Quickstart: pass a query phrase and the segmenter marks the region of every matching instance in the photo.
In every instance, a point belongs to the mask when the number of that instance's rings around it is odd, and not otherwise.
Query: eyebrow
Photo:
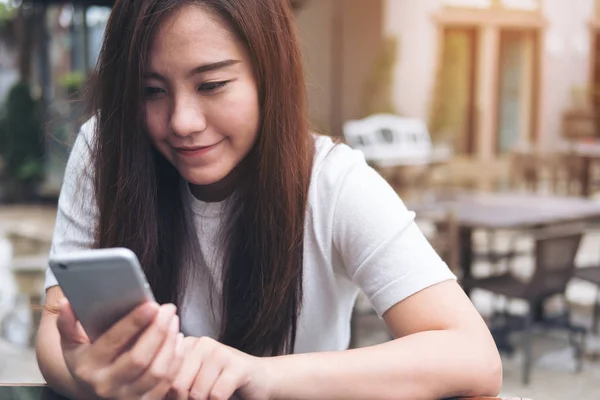
[[[211,63],[201,65],[193,69],[189,73],[190,77],[195,75],[217,70],[222,69],[239,63],[242,61],[238,60],[231,59],[227,60]],[[144,75],[147,80],[153,78],[155,79],[164,80],[166,79],[160,74],[156,72],[150,72]]]

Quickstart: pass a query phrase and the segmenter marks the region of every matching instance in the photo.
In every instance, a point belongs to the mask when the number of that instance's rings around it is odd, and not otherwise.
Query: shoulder
[[[73,132],[74,136],[74,140],[70,152],[70,156],[69,160],[71,163],[87,161],[91,153],[92,147],[94,142],[96,122],[96,118],[92,117],[82,124],[77,132]]]
[[[414,221],[414,213],[408,209],[396,192],[378,172],[368,165],[362,152],[355,150],[344,144],[335,144],[331,138],[323,137],[316,137],[316,146],[315,159],[309,196],[309,205],[312,211],[318,210],[318,215],[331,223],[335,238],[335,232],[342,234],[350,232],[368,236],[367,232],[372,229],[371,236],[392,234],[399,227],[405,227]]]
[[[79,134],[84,136],[90,140],[93,136],[95,131],[97,120],[96,116],[92,116],[94,117],[89,118],[86,122],[82,124]]]
[[[371,169],[366,162],[363,153],[353,149],[344,143],[336,141],[335,139],[328,136],[320,135],[314,135],[315,139],[315,151],[312,178],[314,184],[330,186],[337,186],[350,174],[358,170],[367,170]]]
[[[315,153],[311,185],[314,195],[321,197],[325,196],[331,200],[336,199],[338,194],[343,191],[368,190],[370,195],[383,195],[397,198],[397,195],[389,185],[366,161],[362,152],[354,149],[343,143],[339,143],[330,137],[315,135]]]
[[[77,134],[73,148],[73,151],[83,151],[87,148],[89,152],[94,141],[96,126],[96,117],[94,116],[89,119],[84,123],[81,126]]]
[[[96,122],[95,118],[91,118],[82,125],[76,135],[68,160],[65,171],[61,193],[63,197],[67,196],[71,193],[75,194],[78,187],[85,186],[89,186],[88,182],[91,182],[93,167],[93,159],[92,159]]]
[[[88,170],[91,164],[95,133],[96,118],[92,117],[81,126],[76,134],[74,142],[70,152],[70,154],[66,168],[66,174],[65,178],[75,175],[79,175],[83,171]]]

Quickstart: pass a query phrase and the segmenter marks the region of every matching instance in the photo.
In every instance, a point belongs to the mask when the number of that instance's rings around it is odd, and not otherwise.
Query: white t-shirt
[[[344,350],[349,345],[351,312],[359,289],[363,290],[379,315],[406,298],[430,286],[455,277],[429,244],[414,222],[414,213],[409,211],[393,190],[379,174],[367,165],[362,153],[342,144],[335,145],[329,137],[317,136],[315,157],[308,199],[304,238],[304,275],[303,302],[298,324],[295,353]],[[222,261],[217,234],[225,204],[200,202],[188,192],[200,241],[205,271],[188,292],[181,308],[182,330],[186,335],[218,337],[221,283],[220,282]],[[89,146],[93,133],[93,119],[82,127],[70,156],[60,197],[51,253],[59,253],[90,248],[93,242],[93,229],[98,213],[93,197]],[[46,275],[46,289],[58,283],[49,269]],[[210,290],[216,290],[210,303]]]

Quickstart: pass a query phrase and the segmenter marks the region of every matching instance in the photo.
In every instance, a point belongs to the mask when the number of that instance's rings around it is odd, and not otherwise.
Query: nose
[[[174,134],[183,137],[202,132],[206,129],[206,120],[200,104],[191,96],[180,96],[174,100],[173,108],[170,120],[170,127]]]

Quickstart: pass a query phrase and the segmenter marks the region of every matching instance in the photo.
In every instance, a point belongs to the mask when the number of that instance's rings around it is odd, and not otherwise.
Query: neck
[[[190,191],[195,198],[204,202],[220,202],[226,199],[237,189],[244,178],[244,174],[242,171],[246,170],[242,166],[243,162],[237,166],[225,177],[219,181],[208,185],[197,185],[189,184]]]
[[[252,169],[252,165],[256,165],[256,157],[255,150],[253,150],[224,178],[217,182],[207,185],[194,185],[190,184],[190,190],[193,196],[197,199],[204,202],[220,202],[225,200],[242,185],[246,182]]]
[[[237,180],[232,178],[233,171],[231,173],[221,180],[212,184],[206,185],[189,185],[192,195],[197,199],[204,202],[219,202],[223,201],[232,194],[235,189],[235,183]]]

